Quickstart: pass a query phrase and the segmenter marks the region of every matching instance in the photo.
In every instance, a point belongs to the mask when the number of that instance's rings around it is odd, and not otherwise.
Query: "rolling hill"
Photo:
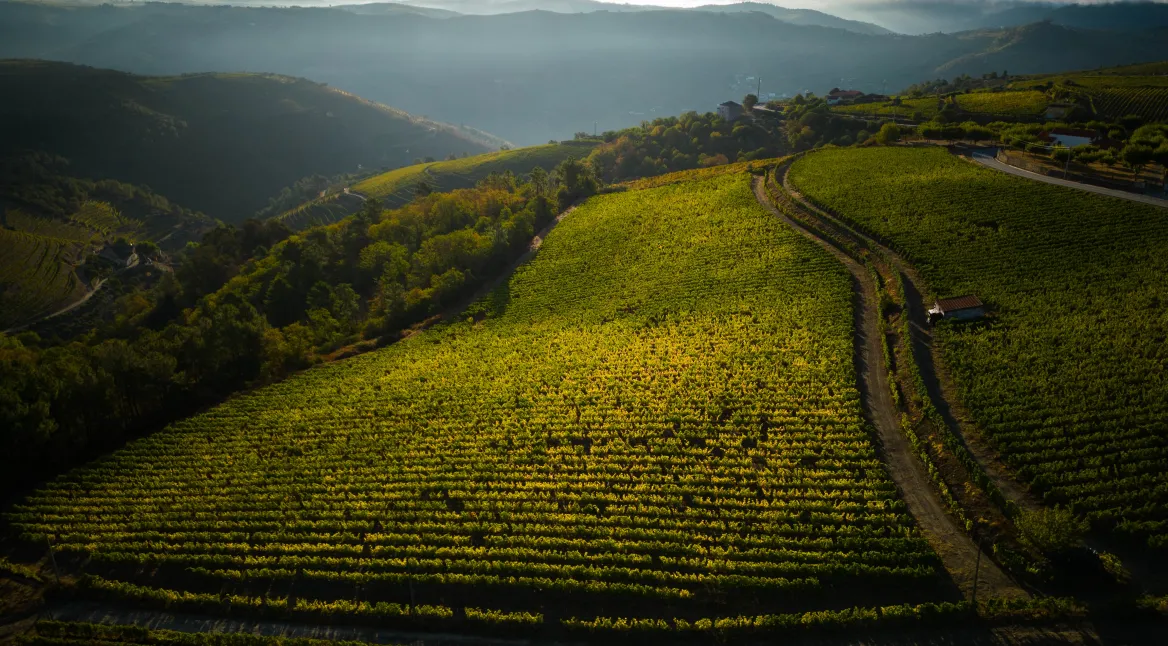
[[[853,361],[851,276],[833,257],[772,217],[755,201],[748,173],[731,172],[699,180],[596,197],[566,215],[527,264],[453,323],[421,332],[382,350],[318,368],[226,402],[48,485],[16,507],[9,519],[28,538],[53,535],[59,559],[91,573],[77,593],[137,605],[170,598],[170,611],[198,608],[229,587],[232,612],[320,620],[340,614],[381,625],[461,632],[556,636],[613,631],[613,621],[639,621],[662,637],[718,628],[733,635],[782,631],[812,610],[826,622],[852,617],[851,604],[880,605],[891,616],[913,617],[913,604],[954,599],[935,554],[906,510],[864,423]]]
[[[473,186],[477,181],[494,172],[510,172],[518,176],[525,176],[538,166],[549,172],[568,157],[584,159],[598,143],[590,141],[566,141],[556,144],[548,144],[495,152],[454,160],[416,164],[373,176],[353,185],[351,191],[336,191],[310,201],[273,217],[294,229],[334,222],[359,210],[364,202],[364,198],[375,198],[390,208],[401,206],[414,198],[416,187],[423,182],[433,191],[446,191]]]
[[[336,8],[293,8],[208,7],[161,4],[89,8],[0,4],[0,55],[41,57],[157,75],[222,70],[273,72],[315,79],[419,115],[454,124],[468,124],[525,146],[565,138],[576,131],[624,129],[656,115],[709,111],[726,99],[739,99],[757,86],[740,79],[762,77],[764,92],[795,94],[810,88],[819,93],[841,84],[871,92],[906,86],[921,79],[1008,70],[1012,74],[1047,73],[1168,59],[1168,40],[1163,29],[1110,31],[1073,28],[1050,24],[948,35],[909,36],[865,34],[832,27],[792,24],[758,12],[662,11],[597,11],[567,14],[544,11],[434,18],[417,15],[360,15]],[[94,24],[80,24],[89,15]]]
[[[228,222],[238,222],[262,208],[273,194],[304,176],[399,166],[421,157],[482,152],[497,144],[470,131],[425,120],[311,81],[275,75],[249,74],[199,74],[171,77],[146,77],[61,63],[13,60],[0,62],[0,93],[7,98],[0,105],[0,157],[31,149],[68,159],[71,176],[95,179],[111,179],[151,188],[174,202]]]

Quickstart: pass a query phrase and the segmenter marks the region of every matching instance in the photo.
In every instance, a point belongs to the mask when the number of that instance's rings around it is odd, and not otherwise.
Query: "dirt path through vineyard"
[[[876,429],[880,442],[881,454],[903,499],[930,544],[940,557],[953,582],[967,599],[972,593],[976,568],[978,594],[984,597],[1024,597],[1028,595],[984,555],[978,564],[979,549],[947,513],[943,504],[935,492],[924,466],[912,452],[911,446],[899,428],[899,414],[892,401],[879,335],[877,288],[867,270],[852,258],[785,215],[772,204],[766,193],[763,177],[753,177],[754,194],[761,205],[789,226],[825,249],[846,266],[852,275],[855,307],[855,359],[858,382],[865,415]]]

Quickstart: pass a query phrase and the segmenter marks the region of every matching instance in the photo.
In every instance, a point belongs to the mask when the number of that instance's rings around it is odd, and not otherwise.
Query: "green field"
[[[975,293],[995,312],[988,324],[939,327],[937,334],[943,356],[954,375],[961,401],[971,410],[977,424],[1018,476],[1051,505],[1068,505],[1100,531],[1114,530],[1163,547],[1168,541],[1168,384],[1166,377],[1168,323],[1163,306],[1168,299],[1168,222],[1162,209],[1016,178],[965,162],[940,149],[884,148],[822,151],[800,160],[792,168],[791,179],[807,196],[891,244],[915,264],[938,297]]]
[[[569,156],[584,159],[598,143],[590,141],[567,141],[557,144],[548,144],[495,152],[453,160],[411,165],[380,174],[357,183],[351,189],[358,194],[380,200],[388,208],[400,207],[413,199],[415,187],[424,180],[435,191],[447,191],[470,187],[491,173],[510,171],[517,175],[525,175],[538,165],[549,172]],[[311,201],[275,217],[294,229],[335,222],[359,209],[361,203],[338,192]]]
[[[231,595],[233,610],[346,614],[364,621],[423,620],[435,625],[497,621],[511,625],[593,626],[597,617],[635,617],[671,630],[702,618],[747,615],[745,626],[762,626],[760,615],[946,599],[939,562],[905,510],[864,426],[854,370],[850,276],[839,262],[774,219],[755,202],[746,173],[592,198],[565,218],[528,264],[457,322],[417,334],[376,352],[319,367],[214,407],[48,485],[15,509],[10,521],[35,545],[50,535],[63,561],[81,558],[104,577],[88,584],[99,595],[176,606],[221,603],[215,591]],[[121,583],[117,572],[154,572]]]

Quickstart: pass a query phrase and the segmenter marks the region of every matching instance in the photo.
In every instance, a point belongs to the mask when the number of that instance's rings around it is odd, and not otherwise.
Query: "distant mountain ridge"
[[[844,17],[874,23],[900,33],[911,34],[936,33],[955,33],[973,30],[1012,27],[1045,21],[1061,26],[1100,30],[1138,30],[1168,27],[1168,4],[1160,2],[1117,2],[1084,4],[1045,2],[1028,2],[1023,0],[951,2],[939,0],[878,0],[874,2],[850,2],[834,6],[834,10]]]
[[[874,24],[845,19],[822,12],[809,9],[791,9],[765,2],[742,2],[726,4],[711,4],[688,8],[667,7],[651,4],[629,4],[591,0],[405,0],[405,5],[430,8],[470,15],[494,15],[527,11],[547,11],[559,13],[586,13],[604,11],[621,13],[668,10],[731,13],[757,11],[791,24],[833,27],[864,34],[887,34],[893,32]]]
[[[0,143],[0,157],[31,149],[69,159],[71,176],[98,179],[106,178],[147,186],[179,204],[226,221],[241,221],[265,205],[270,197],[302,177],[408,165],[418,158],[485,152],[498,146],[475,133],[419,118],[312,81],[277,75],[245,74],[202,74],[153,78],[61,63],[12,60],[0,62]]]
[[[1168,59],[1168,29],[1090,30],[1045,23],[1023,27],[985,29],[954,35],[874,35],[815,25],[794,25],[758,11],[597,11],[571,14],[543,11],[434,18],[414,14],[360,15],[344,9],[206,7],[177,5],[84,8],[0,3],[0,55],[41,57],[156,75],[223,70],[277,73],[322,81],[436,121],[472,125],[524,146],[565,139],[580,131],[621,129],[657,116],[712,111],[720,102],[756,91],[761,77],[763,94],[823,93],[834,86],[883,93],[924,79],[1007,70],[1012,74],[1047,73]]]

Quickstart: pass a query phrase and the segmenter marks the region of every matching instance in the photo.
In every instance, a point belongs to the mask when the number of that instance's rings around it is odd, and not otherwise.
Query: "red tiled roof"
[[[853,97],[862,96],[864,92],[853,90],[844,90],[846,91],[831,92],[828,96],[833,98],[844,97]]]
[[[977,296],[969,295],[962,296],[938,300],[936,304],[943,312],[949,312],[958,310],[982,307],[983,304]]]

